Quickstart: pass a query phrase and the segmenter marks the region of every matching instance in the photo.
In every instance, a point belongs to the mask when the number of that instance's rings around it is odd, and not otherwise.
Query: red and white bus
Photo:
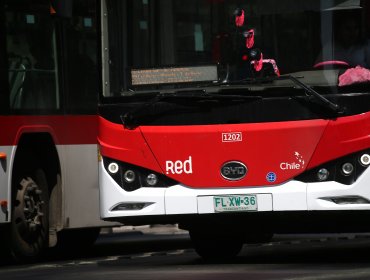
[[[54,2],[43,0],[30,1],[14,0],[1,0],[0,5],[0,163],[0,232],[1,254],[8,250],[17,260],[28,260],[37,258],[46,248],[55,246],[57,242],[66,245],[76,245],[92,243],[98,235],[100,227],[108,224],[102,222],[99,215],[97,149],[97,117],[96,113],[97,101],[97,33],[96,2],[83,0]]]
[[[277,0],[191,0],[187,1],[173,0],[103,0],[102,5],[102,94],[99,109],[99,142],[102,159],[99,165],[101,201],[101,215],[104,220],[136,224],[161,223],[176,223],[189,230],[197,252],[204,257],[223,257],[236,255],[244,242],[262,242],[279,232],[309,232],[370,230],[370,28],[370,1]]]

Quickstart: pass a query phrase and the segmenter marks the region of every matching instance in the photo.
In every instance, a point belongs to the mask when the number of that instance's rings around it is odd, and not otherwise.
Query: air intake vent
[[[362,197],[358,196],[342,196],[340,197],[332,197],[322,198],[324,199],[335,203],[339,205],[356,204],[370,204],[370,201]]]

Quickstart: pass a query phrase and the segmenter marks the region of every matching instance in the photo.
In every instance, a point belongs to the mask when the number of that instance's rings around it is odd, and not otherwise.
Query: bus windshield
[[[369,24],[370,2],[357,0],[266,0],[262,1],[254,0],[243,1],[237,0],[190,0],[186,1],[174,0],[108,0],[102,5],[103,13],[107,15],[103,20],[103,93],[105,97],[113,96],[132,95],[141,91],[175,88],[229,84],[245,81],[271,81],[263,84],[263,88],[276,87],[295,87],[294,83],[286,79],[273,79],[282,75],[292,75],[310,87],[326,87],[327,92],[350,91],[352,85],[357,84],[368,88],[370,77],[370,63]]]

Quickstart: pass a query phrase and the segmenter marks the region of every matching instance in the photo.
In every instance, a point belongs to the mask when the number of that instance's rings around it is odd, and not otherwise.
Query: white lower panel
[[[112,223],[103,222],[100,218],[99,201],[98,159],[97,145],[92,144],[90,145],[70,145],[56,146],[61,157],[62,166],[63,206],[63,221],[64,227],[69,228],[108,226],[112,225]]]
[[[330,200],[331,198],[352,197],[358,197],[366,199],[370,202],[370,168],[368,168],[357,180],[354,184],[350,185],[344,185],[336,182],[316,183],[312,183],[308,184],[307,193],[308,209],[311,210],[370,210],[370,203],[356,204],[337,204]]]

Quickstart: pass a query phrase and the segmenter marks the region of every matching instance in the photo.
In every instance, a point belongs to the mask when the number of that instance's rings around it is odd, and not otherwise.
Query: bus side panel
[[[63,177],[63,188],[64,228],[70,228],[92,227],[101,226],[108,226],[109,224],[100,220],[99,205],[98,171],[97,148],[97,144],[78,144],[76,145],[59,145],[58,150],[59,154],[64,156],[61,158]]]

